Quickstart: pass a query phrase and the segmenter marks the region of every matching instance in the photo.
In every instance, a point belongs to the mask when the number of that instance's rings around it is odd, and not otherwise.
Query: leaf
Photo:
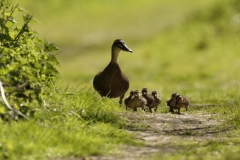
[[[11,21],[7,21],[5,25],[5,27],[9,29],[13,27],[14,23]]]
[[[16,23],[18,22],[13,18],[8,18],[11,22]]]
[[[34,42],[37,43],[43,43],[43,41],[39,38],[36,36],[34,36],[33,39]]]
[[[51,62],[58,66],[60,66],[60,63],[58,59],[53,55],[49,54],[48,57],[49,62]]]
[[[6,112],[5,108],[1,106],[0,107],[0,114],[5,114]]]
[[[11,38],[14,39],[15,37],[15,32],[13,31],[9,31],[8,33]]]
[[[3,14],[5,15],[3,16],[10,16],[11,14],[11,12],[7,11],[6,10]]]
[[[28,11],[21,7],[18,7],[18,11],[23,12],[28,12]]]
[[[24,14],[23,17],[24,22],[28,21],[32,16],[29,14]]]
[[[37,19],[31,19],[35,22],[40,23]]]
[[[55,46],[55,44],[54,43],[50,43],[46,41],[44,43],[44,51],[47,52],[51,52],[57,50],[59,50],[59,48]]]
[[[38,69],[40,69],[42,66],[38,63],[34,63],[33,66]]]

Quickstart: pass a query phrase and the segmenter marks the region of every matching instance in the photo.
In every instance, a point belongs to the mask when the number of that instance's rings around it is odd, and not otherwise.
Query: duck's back
[[[93,84],[94,88],[99,92],[101,96],[106,96],[112,98],[120,97],[121,96],[126,93],[129,87],[129,81],[126,75],[123,73],[122,72],[117,62],[113,63],[110,62],[108,66],[101,72],[100,72],[94,77]]]

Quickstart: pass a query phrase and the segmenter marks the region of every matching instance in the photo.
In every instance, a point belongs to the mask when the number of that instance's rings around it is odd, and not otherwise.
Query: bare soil
[[[194,141],[201,142],[207,141],[215,139],[221,139],[223,132],[218,130],[217,126],[221,125],[221,121],[213,120],[216,115],[202,114],[183,114],[159,113],[154,113],[152,114],[147,112],[145,113],[137,112],[139,113],[128,112],[122,116],[126,117],[128,122],[130,126],[128,129],[128,131],[136,135],[136,138],[144,141],[146,145],[144,147],[122,146],[117,149],[119,150],[113,151],[112,156],[99,156],[84,158],[84,160],[110,160],[115,159],[122,160],[149,159],[150,157],[160,153],[169,154],[176,152],[177,148],[174,144],[174,142]]]

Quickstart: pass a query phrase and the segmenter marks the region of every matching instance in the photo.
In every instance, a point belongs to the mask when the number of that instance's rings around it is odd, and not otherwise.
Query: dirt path
[[[182,115],[166,113],[168,114],[157,113],[155,114],[145,113],[130,113],[130,112],[125,115],[130,125],[131,126],[141,125],[139,130],[139,127],[130,127],[128,128],[129,132],[135,133],[137,138],[145,142],[146,145],[143,147],[139,147],[125,146],[114,152],[113,156],[102,156],[92,157],[88,159],[95,160],[113,160],[111,159],[124,160],[126,159],[130,160],[141,159],[145,159],[158,153],[173,153],[178,149],[174,146],[174,142],[195,141],[203,142],[208,141],[214,139],[218,139],[218,135],[223,133],[217,131],[216,127],[222,123],[218,121],[212,119],[216,115],[198,114],[184,114]]]

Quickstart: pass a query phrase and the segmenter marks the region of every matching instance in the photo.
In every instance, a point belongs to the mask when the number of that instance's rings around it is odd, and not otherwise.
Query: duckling
[[[130,108],[133,108],[135,112],[136,110],[137,112],[137,108],[142,108],[143,111],[145,111],[144,107],[147,103],[147,102],[140,94],[139,90],[135,90],[134,92],[134,96],[130,103]]]
[[[128,107],[132,106],[131,105],[131,102],[134,97],[134,93],[135,94],[133,89],[132,91],[131,89],[130,94],[127,98],[126,97],[124,101],[126,108],[127,111]]]
[[[178,114],[180,114],[180,109],[182,108],[186,108],[186,113],[188,110],[189,105],[190,101],[187,98],[180,95],[176,93],[173,93],[171,97],[167,102],[167,104],[170,108],[170,110],[169,111],[173,113],[174,113],[174,109],[178,109]]]
[[[147,103],[146,105],[149,109],[151,113],[150,107],[151,108],[152,107],[154,100],[153,96],[149,94],[148,93],[148,89],[147,88],[143,88],[142,91],[142,96],[146,101]]]
[[[154,99],[154,101],[152,105],[149,109],[151,113],[152,113],[151,107],[152,108],[156,108],[154,110],[156,113],[159,104],[161,103],[161,100],[159,96],[158,95],[157,91],[152,91],[152,95]]]
[[[178,109],[178,114],[180,114],[180,110],[181,108],[185,108],[186,110],[186,114],[188,111],[188,109],[190,101],[185,97],[181,96],[182,95],[177,95],[176,98],[176,106]]]
[[[133,51],[129,48],[128,48],[124,41],[120,39],[116,39],[113,43],[112,45],[111,54],[111,60],[110,62],[104,70],[100,72],[94,77],[93,82],[94,89],[102,96],[106,96],[110,98],[115,98],[120,97],[119,105],[120,104],[121,105],[125,94],[127,91],[129,87],[129,81],[127,76],[122,72],[120,67],[118,63],[117,62],[118,55],[121,50],[129,52]]]
[[[174,109],[178,109],[176,106],[176,98],[178,95],[178,94],[174,92],[175,93],[172,93],[171,97],[168,101],[167,99],[167,104],[170,108],[169,112],[175,113],[174,112],[173,108]]]

